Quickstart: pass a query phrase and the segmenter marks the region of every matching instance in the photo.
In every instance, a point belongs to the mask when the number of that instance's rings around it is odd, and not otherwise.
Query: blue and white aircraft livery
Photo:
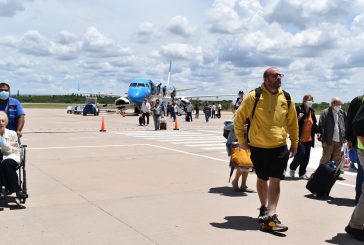
[[[214,97],[218,98],[220,96],[236,96],[236,94],[214,95],[188,96],[177,97],[177,92],[191,90],[196,88],[175,89],[175,86],[171,85],[170,82],[172,62],[170,62],[169,67],[168,79],[165,85],[161,83],[156,84],[148,79],[141,78],[135,79],[130,83],[126,97],[122,96],[115,100],[115,106],[121,110],[129,106],[133,105],[136,113],[140,113],[141,106],[144,100],[147,99],[150,101],[155,101],[157,98],[164,102],[172,101],[176,101],[177,105],[182,106],[189,101],[189,99],[195,98],[198,99],[204,97]]]

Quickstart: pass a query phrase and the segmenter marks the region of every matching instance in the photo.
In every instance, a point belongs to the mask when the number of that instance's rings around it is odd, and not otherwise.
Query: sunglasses
[[[283,78],[284,76],[284,74],[277,73],[269,75],[275,78],[279,78],[277,77]]]
[[[6,89],[0,89],[0,92],[4,91],[8,92],[10,90]]]

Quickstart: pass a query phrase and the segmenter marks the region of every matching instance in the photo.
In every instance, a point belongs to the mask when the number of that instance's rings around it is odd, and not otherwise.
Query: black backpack
[[[364,136],[364,96],[362,96],[361,100],[361,104],[352,122],[352,126],[354,134],[357,136]]]
[[[255,89],[255,100],[251,116],[252,120],[253,119],[256,107],[262,93],[262,89],[263,88],[259,87]],[[283,90],[284,95],[287,102],[288,108],[289,110],[291,103],[291,97],[289,93]],[[248,134],[250,126],[250,120],[248,117],[246,124],[247,122],[247,131],[245,135],[249,143]]]

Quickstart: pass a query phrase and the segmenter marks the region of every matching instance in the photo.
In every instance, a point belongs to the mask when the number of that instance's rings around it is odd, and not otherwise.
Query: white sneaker
[[[295,177],[295,171],[294,170],[290,170],[289,175],[292,179],[293,178]]]
[[[305,173],[303,176],[302,174],[299,178],[304,180],[308,180],[309,178]]]

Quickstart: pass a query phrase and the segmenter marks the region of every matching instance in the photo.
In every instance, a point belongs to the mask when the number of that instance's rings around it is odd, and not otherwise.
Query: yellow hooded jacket
[[[298,144],[298,121],[294,102],[292,98],[290,107],[288,109],[288,104],[284,95],[283,91],[280,87],[277,94],[273,94],[266,89],[264,83],[261,85],[262,93],[255,109],[254,118],[251,117],[255,101],[255,90],[249,92],[236,112],[234,122],[234,130],[239,143],[240,144],[248,144],[244,136],[244,124],[249,117],[250,121],[250,126],[249,133],[250,145],[254,147],[265,148],[275,148],[283,146],[287,144],[287,130],[290,136],[292,147],[297,148]]]

